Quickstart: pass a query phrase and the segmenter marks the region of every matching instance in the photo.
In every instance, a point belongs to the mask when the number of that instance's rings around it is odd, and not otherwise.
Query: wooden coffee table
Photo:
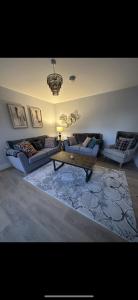
[[[61,151],[54,155],[53,155],[50,157],[53,162],[54,168],[55,172],[56,171],[60,168],[65,164],[73,165],[74,166],[84,169],[84,170],[86,174],[86,182],[88,182],[91,176],[93,171],[93,167],[95,164],[97,160],[95,157],[83,155],[78,154],[74,153],[72,153],[64,151]],[[57,167],[56,166],[56,161],[57,161],[62,163]]]

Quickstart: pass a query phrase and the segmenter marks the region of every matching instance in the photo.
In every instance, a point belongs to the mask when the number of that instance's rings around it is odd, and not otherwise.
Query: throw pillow
[[[88,144],[87,147],[92,148],[96,145],[97,141],[98,140],[94,137],[93,137]]]
[[[75,136],[71,136],[73,137],[68,137],[69,144],[70,146],[75,145],[77,145],[77,142]]]
[[[44,147],[47,148],[53,148],[57,146],[57,144],[56,137],[48,137],[46,138],[45,139],[45,143]]]
[[[14,145],[14,149],[19,150],[25,153],[27,157],[30,157],[37,153],[37,151],[30,142],[26,141],[22,141],[21,143]]]
[[[116,149],[123,151],[127,150],[129,143],[129,142],[126,138],[126,140],[119,139],[121,140],[118,140],[115,146],[115,150]]]
[[[86,137],[86,138],[82,144],[83,147],[87,147],[87,146],[91,140],[91,138],[90,137]]]
[[[33,145],[35,149],[39,151],[39,150],[43,149],[43,144],[41,140],[37,140],[37,141],[32,142],[32,146]]]
[[[128,142],[127,150],[128,149],[133,149],[131,148],[135,147],[136,143],[136,139],[135,138],[131,138],[119,137],[119,141],[123,141]]]

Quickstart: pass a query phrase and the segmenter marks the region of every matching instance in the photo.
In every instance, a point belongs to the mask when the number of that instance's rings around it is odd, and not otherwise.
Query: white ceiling
[[[52,103],[57,103],[98,94],[121,89],[138,85],[138,58],[57,58],[56,61],[55,71],[63,76],[63,84],[58,96],[53,96],[47,84],[47,75],[53,72],[53,67],[50,58],[0,58],[0,86],[2,86],[23,93],[33,96]],[[76,75],[76,81],[72,83],[69,79],[70,75]]]

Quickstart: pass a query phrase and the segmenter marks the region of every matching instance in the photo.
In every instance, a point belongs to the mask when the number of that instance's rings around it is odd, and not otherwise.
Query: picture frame
[[[32,126],[35,128],[39,128],[43,127],[42,116],[41,109],[37,107],[31,107],[33,106],[29,107],[30,111]]]
[[[28,126],[27,118],[26,114],[25,107],[19,104],[13,103],[9,104],[7,104],[11,119],[13,126],[13,128],[27,128]]]

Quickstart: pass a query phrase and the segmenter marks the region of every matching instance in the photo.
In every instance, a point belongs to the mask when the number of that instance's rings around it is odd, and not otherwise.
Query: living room
[[[138,242],[137,224],[138,220],[138,206],[137,202],[138,192],[138,120],[137,116],[138,106],[138,58],[60,58],[51,61],[50,58],[0,58],[0,195],[0,242],[38,242]],[[20,140],[26,141],[30,139],[36,152],[28,159],[24,149],[20,150],[16,147]],[[52,74],[52,64],[54,72],[61,74],[57,95],[53,86],[47,83],[48,74]],[[42,137],[44,144],[40,151],[44,153],[39,164],[37,159],[39,153],[37,137]],[[15,113],[23,115],[22,124],[18,125]],[[92,148],[88,145],[92,141]],[[48,156],[47,150],[51,149]],[[53,169],[57,165],[59,169]],[[58,155],[54,159],[53,155]]]

